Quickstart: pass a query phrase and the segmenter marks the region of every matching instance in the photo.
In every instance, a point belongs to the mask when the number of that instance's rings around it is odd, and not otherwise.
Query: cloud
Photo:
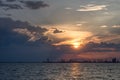
[[[77,50],[73,50],[74,48],[72,46],[70,47],[66,45],[62,46],[64,45],[60,45],[58,49],[60,49],[58,50],[62,52],[60,53],[65,53],[61,55],[61,58],[66,60],[66,59],[70,60],[68,59],[76,59],[80,60],[81,58],[81,60],[86,59],[90,59],[88,58],[93,59],[104,59],[114,57],[118,57],[119,58],[118,54],[119,56],[120,54],[119,55],[120,51],[120,44],[108,43],[104,42],[98,43],[90,42],[85,45],[80,45],[83,47],[79,47],[81,48]],[[87,55],[88,54],[90,55]],[[110,55],[111,54],[113,55]]]
[[[77,58],[81,58],[81,56],[85,56],[86,53],[91,53],[95,55],[93,56],[97,56],[96,52],[97,53],[101,54],[102,53],[119,53],[120,51],[120,44],[106,43],[89,43],[83,46],[84,45],[80,45],[82,48],[78,50],[73,50],[73,48],[72,47],[74,42],[80,42],[80,44],[81,44],[82,40],[87,39],[85,38],[89,37],[93,35],[89,32],[83,32],[77,31],[79,32],[73,31],[65,31],[65,33],[60,33],[63,35],[57,34],[52,34],[57,36],[53,36],[58,38],[60,41],[61,42],[60,45],[56,46],[51,45],[52,43],[47,42],[48,38],[47,35],[43,35],[48,31],[48,29],[40,27],[41,26],[32,26],[27,22],[17,21],[13,20],[10,18],[0,18],[0,53],[1,51],[0,57],[0,61],[37,61],[44,60],[48,58],[56,60],[61,58],[61,56],[67,55],[67,57],[65,57],[65,59],[70,58],[70,59]],[[109,55],[107,56],[103,56],[104,58],[109,57]],[[71,58],[70,55],[73,55]],[[53,33],[53,32],[54,31],[50,32]],[[65,40],[60,40],[63,39]],[[67,40],[66,38],[67,36]],[[55,40],[57,40],[56,38]],[[66,43],[65,41],[66,39]]]
[[[24,2],[26,6],[27,7],[31,9],[37,9],[42,8],[50,6],[42,1],[24,1]]]
[[[38,27],[34,27],[34,26],[30,28],[17,28],[13,29],[13,31],[23,35],[25,35],[30,38],[27,40],[30,41],[34,42],[38,40],[42,40],[47,41],[48,39],[48,37],[46,36],[44,36],[44,34],[47,30],[48,29]]]
[[[23,27],[28,26],[26,25],[30,25],[29,24],[25,22],[15,21],[11,20],[13,19],[7,18],[0,18],[0,47],[7,46],[14,44],[23,44],[27,41],[27,37],[23,36],[20,35],[15,33],[15,32],[12,31],[14,28],[22,26]]]
[[[55,60],[56,59],[61,55],[60,52],[58,52],[54,46],[50,45],[48,41],[47,42],[48,38],[46,35],[43,34],[48,30],[46,28],[42,28],[39,26],[32,26],[27,22],[18,21],[17,19],[17,21],[13,20],[10,18],[0,18],[0,53],[1,51],[0,58],[0,62],[3,61],[15,62],[18,61],[36,61],[45,60],[47,58],[51,58]]]
[[[109,31],[108,32],[104,34],[100,34],[94,35],[93,36],[88,38],[87,40],[89,41],[96,42],[107,42],[112,43],[110,42],[115,43],[120,43],[119,41],[116,41],[116,39],[120,39],[120,36],[112,33]],[[114,40],[115,40],[115,41],[114,42]]]
[[[13,40],[11,43],[18,42],[22,39],[23,38],[22,37],[26,39],[23,41],[29,41],[33,42],[37,41],[41,41],[41,40],[45,42],[46,41],[48,40],[48,37],[43,34],[48,30],[46,28],[42,28],[37,26],[31,26],[28,22],[16,21],[13,20],[9,18],[0,18],[0,28],[1,42],[2,40],[1,44],[3,44],[9,42],[10,39],[10,41]],[[18,37],[19,40],[17,40]],[[7,38],[8,40],[9,41],[6,40]],[[21,39],[19,39],[20,37]],[[14,40],[15,38],[15,42]],[[17,33],[19,34],[16,34]],[[19,36],[16,36],[17,35]]]
[[[120,25],[113,25],[115,26],[111,26],[114,28],[120,28]]]
[[[104,15],[110,15],[110,13],[108,12],[103,12]]]
[[[71,10],[73,8],[68,7],[64,8],[67,10]]]
[[[8,2],[13,2],[17,0],[15,0],[5,0]]]
[[[120,35],[120,25],[114,25],[108,29],[109,33],[112,34],[117,35],[115,36]]]
[[[2,4],[2,1],[0,0],[0,4]]]
[[[76,26],[79,26],[77,27],[84,25],[80,23],[77,23]]]
[[[120,35],[120,27],[112,27],[114,28],[110,28],[109,31],[112,35],[113,34]]]
[[[103,28],[107,28],[109,26],[105,25],[103,25],[99,27]]]
[[[56,27],[55,30],[52,32],[56,34],[57,33],[62,33],[64,31],[58,30]]]
[[[93,35],[91,32],[85,31],[75,31],[69,30],[71,31],[65,31],[64,33],[52,35],[56,38],[56,41],[58,38],[59,41],[52,44],[56,46],[65,45],[71,45],[69,46],[74,45],[74,43],[83,44],[87,43],[86,42],[85,40],[88,36],[89,37]]]
[[[6,1],[0,1],[0,7],[5,10],[16,9],[24,9],[26,7],[32,9],[38,9],[50,6],[42,1],[26,1],[22,0],[20,1],[12,0],[8,0]],[[23,8],[23,6],[24,6],[24,7]]]
[[[14,31],[27,36],[30,38],[29,41],[35,41],[40,39],[40,37],[37,37],[41,35],[36,36],[38,35],[37,34],[36,32],[32,32],[25,28],[26,29],[17,28],[12,30]]]
[[[75,10],[78,11],[96,11],[105,10],[107,6],[108,5],[97,5],[93,4],[89,4],[85,6],[79,6],[82,8]]]
[[[120,52],[120,50],[119,47],[120,49],[120,44],[117,44],[104,42],[99,43],[89,42],[90,43],[86,44],[82,52]]]
[[[3,3],[1,0],[0,5],[0,7],[4,8],[5,10],[14,9],[23,9],[19,4],[15,4]]]
[[[27,36],[29,37],[29,40],[27,41],[33,41],[33,42],[38,40],[43,39],[44,36],[44,40],[45,40],[49,39],[46,37],[46,39],[43,33],[45,32],[38,31],[40,32],[36,31],[31,31],[26,28],[22,29],[23,28],[15,28],[17,29],[13,29],[13,31]],[[41,29],[42,31],[42,28]],[[46,31],[47,31],[47,30],[46,29]]]

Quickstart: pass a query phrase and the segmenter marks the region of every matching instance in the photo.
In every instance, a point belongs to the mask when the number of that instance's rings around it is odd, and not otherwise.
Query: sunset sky
[[[45,59],[49,58],[52,60],[67,59],[65,60],[72,59],[106,59],[115,57],[120,58],[120,8],[119,3],[120,5],[120,0],[41,0],[0,0],[0,61],[32,61],[36,61],[47,60]]]

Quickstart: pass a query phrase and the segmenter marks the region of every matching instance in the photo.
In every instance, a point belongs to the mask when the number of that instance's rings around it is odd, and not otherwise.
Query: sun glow
[[[73,47],[77,49],[78,47],[79,49],[80,43],[76,42],[75,42],[73,43]]]
[[[55,46],[69,46],[70,48],[78,50],[82,48],[83,45],[88,41],[85,39],[93,35],[91,32],[87,31],[80,31],[76,30],[69,28],[71,29],[67,29],[69,27],[66,27],[66,29],[63,29],[61,27],[60,30],[64,31],[60,33],[53,33],[54,31],[54,28],[50,28],[49,31],[46,32],[45,35],[51,38],[52,42],[53,42],[52,45]],[[59,28],[55,28],[55,29],[59,29]]]

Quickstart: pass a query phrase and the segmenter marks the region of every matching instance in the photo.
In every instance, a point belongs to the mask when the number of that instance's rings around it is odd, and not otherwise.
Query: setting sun
[[[76,42],[74,44],[73,42],[73,47],[77,49],[78,47],[79,49],[80,43]]]

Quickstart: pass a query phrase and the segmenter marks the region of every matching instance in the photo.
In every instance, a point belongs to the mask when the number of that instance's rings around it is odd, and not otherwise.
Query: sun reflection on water
[[[76,79],[77,78],[79,78],[80,72],[80,67],[78,63],[73,63],[71,66],[71,76]]]

